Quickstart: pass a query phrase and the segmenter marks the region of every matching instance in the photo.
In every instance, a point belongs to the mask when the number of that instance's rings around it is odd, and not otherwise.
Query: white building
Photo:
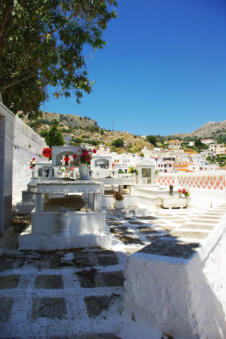
[[[226,148],[224,144],[211,144],[209,147],[210,152],[214,155],[226,155]]]

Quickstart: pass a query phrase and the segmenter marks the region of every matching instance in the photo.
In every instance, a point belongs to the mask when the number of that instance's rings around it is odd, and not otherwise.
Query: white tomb
[[[138,184],[154,184],[154,177],[155,169],[155,165],[152,161],[148,160],[144,160],[138,163],[137,162],[138,178]]]
[[[35,197],[35,211],[32,215],[32,227],[30,231],[20,236],[19,241],[19,249],[56,249],[89,246],[102,246],[111,245],[111,236],[105,222],[105,213],[102,209],[102,199],[104,191],[104,184],[98,181],[88,180],[76,180],[76,178],[63,178],[57,177],[58,173],[57,169],[60,169],[62,164],[62,156],[75,154],[81,147],[65,146],[67,147],[54,147],[52,155],[52,165],[50,162],[47,167],[48,173],[48,177],[44,177],[33,179],[35,181],[36,189],[34,193]],[[39,174],[40,168],[44,169],[46,163],[41,167],[37,166],[36,174]]]

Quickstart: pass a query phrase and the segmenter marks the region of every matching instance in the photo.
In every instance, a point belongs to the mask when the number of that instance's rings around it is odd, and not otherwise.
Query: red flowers
[[[51,158],[52,156],[52,149],[49,147],[45,147],[42,151],[43,156],[47,158]]]
[[[67,154],[64,158],[65,164],[67,166],[70,159],[68,155]]]
[[[93,153],[96,153],[97,152],[96,149],[93,149]]]
[[[183,194],[186,198],[187,197],[190,195],[188,191],[184,188],[181,190],[180,188],[178,191],[179,194]]]

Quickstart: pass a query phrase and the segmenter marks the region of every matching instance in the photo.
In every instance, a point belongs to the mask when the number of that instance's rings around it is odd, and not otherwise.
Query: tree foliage
[[[120,148],[124,146],[124,140],[121,138],[119,138],[117,139],[112,142],[112,146],[117,147],[115,148]]]
[[[146,140],[154,146],[156,146],[157,138],[156,136],[152,135],[148,135],[147,137],[146,135]]]
[[[58,129],[58,121],[56,120],[54,120],[54,122],[51,128],[47,133],[45,137],[46,142],[48,146],[52,147],[53,146],[60,146],[64,145],[64,139],[61,133]]]
[[[83,52],[84,48],[87,44],[95,48],[102,48],[105,44],[102,34],[109,21],[116,16],[115,9],[117,0],[1,0],[0,5],[0,90],[4,104],[15,112],[22,110],[25,113],[35,111],[39,108],[40,103],[48,98],[47,85],[51,85],[56,88],[55,95],[69,97],[72,93],[76,98],[78,103],[84,92],[90,93],[92,86],[86,70],[86,61]]]

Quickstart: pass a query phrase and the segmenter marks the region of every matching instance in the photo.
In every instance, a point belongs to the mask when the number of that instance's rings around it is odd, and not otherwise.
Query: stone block
[[[17,287],[19,280],[20,276],[18,275],[9,275],[5,276],[0,276],[0,289],[12,289]]]
[[[35,288],[40,289],[63,289],[63,280],[61,275],[38,275],[35,280],[35,285],[34,283]]]
[[[107,272],[98,272],[94,269],[86,271],[84,270],[78,273],[77,273],[81,287],[87,288],[100,287],[110,287],[123,286],[124,278],[123,274],[121,271]]]
[[[56,319],[54,318],[63,319],[66,315],[67,311],[66,310],[66,306],[65,299],[63,298],[53,298],[45,297],[43,298],[33,298],[32,301],[32,320],[34,321],[41,317],[47,318]]]
[[[9,321],[11,315],[11,311],[14,301],[14,299],[12,298],[2,297],[4,298],[0,298],[0,322],[5,322]]]
[[[118,298],[119,298],[119,295],[115,294],[110,295],[112,296],[89,296],[84,298],[85,303],[87,311],[89,317],[95,317],[100,315],[103,311],[108,309],[113,302]]]

